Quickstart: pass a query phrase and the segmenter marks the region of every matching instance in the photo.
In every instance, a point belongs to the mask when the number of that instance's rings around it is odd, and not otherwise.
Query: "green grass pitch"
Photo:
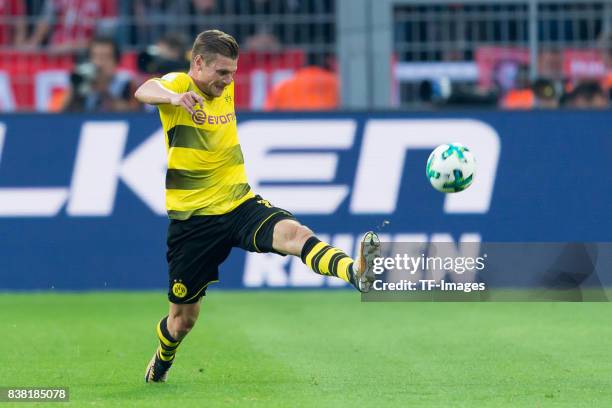
[[[226,292],[212,289],[204,301],[200,321],[181,346],[167,384],[144,384],[143,371],[156,346],[154,325],[167,309],[163,293],[0,294],[0,326],[3,347],[0,362],[0,386],[69,386],[71,403],[50,404],[46,406],[197,407],[325,407],[329,406],[372,407],[612,407],[612,303],[361,303],[357,293],[341,291]],[[0,405],[24,407],[26,403]]]

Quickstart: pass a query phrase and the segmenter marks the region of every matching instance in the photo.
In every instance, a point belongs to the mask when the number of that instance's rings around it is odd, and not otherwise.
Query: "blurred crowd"
[[[569,82],[565,84],[548,79],[540,78],[524,87],[511,90],[503,96],[500,102],[502,108],[507,109],[554,109],[560,107],[578,109],[604,109],[609,107],[609,91],[604,89],[600,81],[590,79],[586,80],[581,80],[574,83]]]
[[[126,111],[144,109],[133,99],[133,89],[149,77],[173,71],[187,71],[191,40],[201,31],[213,28],[221,29],[235,36],[244,52],[262,55],[300,50],[299,63],[286,63],[268,75],[261,92],[252,76],[245,80],[252,88],[244,99],[255,100],[260,96],[259,109],[274,110],[329,110],[339,107],[339,85],[335,52],[335,0],[66,0],[0,0],[0,64],[4,53],[37,55],[68,56],[72,59],[68,87],[54,91],[45,110],[52,111]],[[498,83],[484,89],[476,85],[464,86],[443,80],[425,81],[419,87],[420,100],[424,106],[496,106],[504,109],[607,108],[610,100],[609,90],[612,79],[590,78],[563,82],[558,78],[540,78],[533,81],[519,72],[511,86]],[[126,54],[133,56],[131,66],[126,67]],[[274,65],[262,57],[263,65]]]
[[[504,90],[496,86],[490,88],[482,89],[473,84],[467,85],[461,85],[451,84],[444,80],[427,80],[422,82],[419,89],[420,99],[424,106],[439,108],[478,107],[494,107],[506,110],[555,109],[559,108],[574,109],[608,109],[612,98],[612,92],[606,78],[602,80],[585,78],[574,81],[564,81],[545,78],[538,78],[533,81],[525,79],[515,86]]]
[[[328,17],[333,14],[335,1],[331,0],[133,0],[126,1],[112,0],[1,0],[0,5],[0,47],[11,47],[19,49],[36,49],[42,47],[53,52],[68,52],[84,50],[95,34],[111,36],[123,47],[140,47],[155,43],[167,33],[180,33],[188,38],[192,38],[203,30],[215,28],[232,33],[243,48],[269,50],[281,47],[282,43],[301,44],[311,43],[315,40],[328,43],[333,41],[333,22]],[[318,16],[318,23],[315,28],[310,22],[308,16]],[[284,24],[283,18],[293,19],[295,24]]]
[[[279,53],[288,48],[303,48],[313,42],[334,46],[333,0],[135,0],[129,1],[107,0],[0,0],[0,52],[73,57],[75,62],[68,89],[54,93],[49,104],[50,111],[120,111],[142,109],[132,98],[133,89],[149,77],[171,71],[184,71],[188,69],[191,40],[201,31],[214,28],[231,33],[238,41],[243,51],[254,53]],[[329,109],[337,106],[337,82],[334,75],[323,62],[317,67],[309,66],[310,55],[305,48],[301,65],[309,69],[302,72],[301,67],[292,67],[292,77],[283,78],[283,89],[277,94],[266,95],[264,106],[268,109],[297,108],[309,103],[309,97],[302,92],[301,102],[290,100],[284,95],[297,89],[290,83],[297,81],[303,92],[305,84],[314,81],[331,88],[320,96],[315,89],[315,101],[311,101],[311,109]],[[125,51],[136,56],[134,66],[125,69]],[[321,61],[330,53],[323,47]],[[291,25],[282,19],[293,19]],[[318,105],[321,97],[323,105]]]

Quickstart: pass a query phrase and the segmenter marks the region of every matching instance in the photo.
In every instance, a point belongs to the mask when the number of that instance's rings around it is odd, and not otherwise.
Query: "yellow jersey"
[[[254,195],[247,181],[243,157],[237,134],[237,127],[234,106],[234,82],[227,86],[221,96],[210,99],[201,92],[190,76],[184,73],[170,73],[156,80],[166,89],[179,93],[194,91],[204,98],[203,104],[196,105],[194,114],[190,114],[182,107],[166,104],[158,105],[162,124],[166,137],[167,158],[166,189],[166,207],[170,219],[185,220],[194,215],[216,215],[228,213]]]

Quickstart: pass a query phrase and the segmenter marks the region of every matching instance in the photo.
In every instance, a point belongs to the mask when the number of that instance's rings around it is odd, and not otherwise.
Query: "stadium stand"
[[[297,70],[305,66],[310,55],[330,57],[331,75],[337,75],[339,65],[351,61],[340,61],[336,50],[339,31],[338,0],[136,0],[125,2],[114,0],[9,0],[0,2],[0,111],[58,111],[58,98],[70,85],[70,73],[86,59],[89,43],[95,35],[111,36],[123,51],[119,69],[138,83],[155,73],[152,67],[159,64],[156,53],[167,39],[181,50],[172,68],[184,69],[188,56],[186,50],[192,37],[203,29],[218,28],[235,35],[243,51],[237,78],[236,107],[249,110],[274,109],[272,92],[277,85],[292,77]],[[546,0],[502,1],[498,2],[395,0],[390,2],[393,13],[392,98],[388,107],[415,108],[438,108],[456,104],[528,109],[543,107],[532,94],[538,78],[551,81],[554,99],[544,107],[558,106],[565,92],[584,82],[597,81],[607,95],[610,87],[612,2],[606,0],[574,2]],[[334,109],[342,104],[336,87],[336,100],[312,108]]]

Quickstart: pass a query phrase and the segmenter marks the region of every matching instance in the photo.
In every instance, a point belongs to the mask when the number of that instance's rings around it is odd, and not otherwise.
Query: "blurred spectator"
[[[517,89],[513,89],[507,92],[501,100],[501,107],[504,109],[532,109],[535,105],[535,96],[533,90],[529,88],[519,88]]]
[[[327,62],[319,61],[310,56],[308,65],[297,70],[292,77],[279,83],[270,93],[267,98],[265,105],[265,110],[329,110],[337,108],[339,103],[339,82],[336,74],[329,70]]]
[[[170,72],[183,71],[187,71],[189,66],[189,59],[187,55],[188,49],[187,41],[183,35],[179,33],[170,33],[163,36],[155,45],[151,46],[144,52],[138,55],[138,67],[141,72],[148,74],[164,74]]]
[[[139,106],[133,98],[132,79],[130,74],[117,70],[121,55],[120,51],[112,39],[101,37],[97,37],[90,43],[88,61],[77,66],[71,76],[71,85],[63,110],[72,111],[105,112],[134,110]]]
[[[236,10],[239,15],[265,15],[269,16],[274,15],[288,15],[303,12],[309,12],[303,9],[304,2],[293,0],[236,0]],[[278,21],[274,21],[274,23],[278,23]]]
[[[223,21],[223,17],[233,13],[231,7],[234,0],[189,0],[185,10],[187,15],[193,17],[189,22],[189,35],[194,38],[201,32],[210,29],[218,29],[235,35],[231,27]],[[239,37],[234,37],[239,41]]]
[[[18,47],[24,44],[26,37],[26,33],[27,29],[26,24],[26,7],[24,0],[0,0],[0,47],[13,46]]]
[[[176,21],[179,16],[171,7],[172,2],[169,0],[134,0],[133,5],[134,30],[135,44],[139,45],[156,43],[160,37],[164,35],[168,30],[167,26],[170,21]],[[180,3],[180,0],[175,3]]]
[[[542,78],[538,79],[530,86],[524,80],[521,88],[513,89],[506,93],[501,101],[501,106],[505,109],[554,109],[559,107],[559,99],[554,82],[549,79]]]
[[[220,29],[226,31],[226,27],[218,19],[228,10],[224,7],[230,0],[135,0],[133,4],[133,10],[135,21],[134,42],[138,45],[155,43],[166,34],[180,32],[192,37],[207,29]]]
[[[214,11],[217,7],[217,0],[192,0],[192,4],[195,12],[197,13],[206,14]]]
[[[281,48],[281,44],[279,39],[270,31],[268,27],[262,25],[256,28],[257,31],[245,39],[243,48],[248,51],[269,52],[278,52]]]
[[[603,109],[608,108],[609,104],[607,96],[603,89],[597,81],[582,81],[566,96],[564,105],[570,108],[583,109]]]
[[[323,44],[333,43],[333,35],[329,31],[326,22],[320,20],[323,13],[333,13],[333,8],[329,0],[308,1],[288,0],[235,0],[235,12],[244,22],[240,26],[232,27],[242,47],[254,51],[278,51],[282,45],[297,46],[308,44],[315,36],[317,41]],[[318,30],[312,30],[316,24]]]
[[[535,105],[536,99],[529,78],[529,67],[525,65],[512,63],[513,64],[501,64],[502,67],[498,72],[496,76],[496,84],[502,92],[506,91],[500,102],[500,106],[504,109],[532,109]]]
[[[535,81],[533,85],[532,89],[534,96],[534,108],[545,109],[554,109],[559,107],[559,100],[554,81],[548,79],[540,78]]]
[[[116,0],[46,0],[43,12],[27,45],[32,48],[47,44],[53,52],[72,52],[85,49],[95,34],[110,34],[114,29],[116,24],[117,10]]]
[[[240,24],[228,24],[227,20],[236,19],[236,12],[239,4],[237,0],[134,0],[132,10],[135,23],[132,32],[133,43],[137,45],[151,44],[156,42],[167,33],[182,33],[191,39],[203,31],[211,29],[216,29],[228,32],[238,38],[237,28]]]
[[[498,101],[498,94],[493,90],[481,89],[470,84],[454,83],[447,77],[442,77],[437,79],[424,80],[420,83],[418,92],[420,100],[425,108],[457,107],[495,107]]]

